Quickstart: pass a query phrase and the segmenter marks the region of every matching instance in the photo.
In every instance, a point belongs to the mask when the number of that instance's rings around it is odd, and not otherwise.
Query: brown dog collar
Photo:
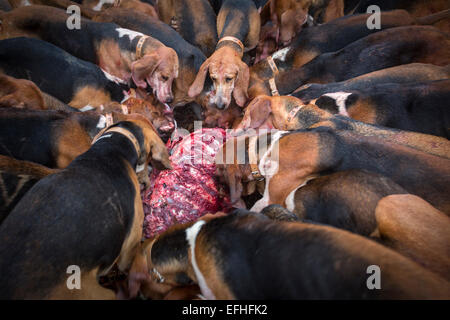
[[[292,121],[301,108],[305,107],[303,106],[305,105],[302,105],[298,106],[294,108],[290,111],[288,115],[287,120],[288,123]]]
[[[273,75],[277,75],[279,72],[279,71],[274,60],[273,60],[272,56],[268,56],[267,58],[267,62],[272,71]]]
[[[258,163],[258,159],[257,155],[256,144],[258,137],[259,136],[251,136],[253,137],[249,137],[249,145],[248,149],[249,159],[249,163],[251,168],[251,172],[254,179],[258,181],[261,181],[265,179],[261,174],[259,170]]]
[[[216,48],[222,42],[226,41],[230,41],[236,44],[240,47],[242,56],[244,52],[244,46],[243,44],[238,38],[230,36],[226,36],[222,38],[218,41]]]
[[[273,77],[269,79],[269,86],[271,91],[271,95],[274,96],[280,96],[279,92],[276,85],[275,78]]]
[[[145,40],[149,37],[147,36],[141,36],[141,37],[138,42],[136,46],[136,60],[140,60],[138,59],[142,58],[142,52],[143,46],[145,42]]]

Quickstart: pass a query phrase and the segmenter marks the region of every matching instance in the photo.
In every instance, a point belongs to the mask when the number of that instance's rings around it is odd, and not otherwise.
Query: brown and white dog
[[[332,128],[350,130],[366,136],[375,136],[394,143],[402,144],[427,153],[447,158],[450,158],[450,145],[448,140],[444,138],[428,134],[392,129],[357,121],[342,115],[333,115],[327,111],[319,108],[313,104],[305,104],[300,100],[292,96],[259,96],[253,100],[247,107],[242,121],[236,128],[237,130],[235,134],[237,135],[248,129],[263,129],[294,130],[305,129],[320,126],[328,126]]]
[[[298,223],[272,221],[263,215],[238,210],[230,215],[204,218],[193,223],[175,226],[155,238],[146,241],[136,256],[131,269],[129,281],[132,294],[136,294],[140,285],[142,295],[158,300],[175,288],[195,284],[199,285],[203,299],[364,299],[429,298],[446,299],[450,294],[450,286],[445,280],[399,254],[381,245],[357,235],[341,230],[329,227]],[[382,269],[382,290],[368,290],[366,269],[371,265],[377,265]]]
[[[176,52],[171,48],[167,47],[159,41],[142,33],[120,27],[114,24],[94,22],[81,17],[80,30],[72,30],[67,27],[68,14],[63,10],[45,6],[27,6],[15,9],[0,16],[2,23],[1,28],[0,39],[24,36],[37,38],[51,43],[63,49],[69,53],[81,59],[89,61],[98,65],[104,70],[118,80],[127,83],[132,79],[137,87],[145,89],[150,85],[159,101],[169,103],[173,100],[172,87],[173,80],[178,77],[178,58]]]
[[[217,18],[217,33],[220,39],[217,44],[215,52],[203,63],[194,81],[189,89],[189,96],[195,97],[203,91],[207,74],[211,79],[213,84],[211,88],[207,88],[210,96],[209,103],[215,106],[219,109],[224,109],[228,107],[233,96],[237,104],[241,107],[245,105],[248,96],[247,92],[249,81],[249,67],[242,60],[244,52],[252,49],[257,46],[260,29],[260,17],[253,1],[249,0],[238,1],[232,0],[226,0],[222,5]]]
[[[286,201],[290,195],[309,181],[321,174],[353,169],[364,169],[386,176],[410,193],[420,196],[445,213],[450,214],[450,200],[448,196],[450,181],[450,154],[448,150],[448,141],[440,151],[447,155],[446,157],[431,154],[417,149],[421,144],[427,146],[427,142],[415,141],[416,146],[410,146],[401,140],[384,138],[381,132],[358,132],[342,128],[334,128],[324,125],[315,128],[300,130],[291,133],[280,131],[252,136],[244,136],[228,139],[217,156],[217,176],[230,186],[231,201],[237,204],[244,189],[244,183],[265,178],[265,187],[263,197],[251,209],[258,212],[268,205],[275,204],[286,206]],[[401,135],[402,131],[395,132]]]

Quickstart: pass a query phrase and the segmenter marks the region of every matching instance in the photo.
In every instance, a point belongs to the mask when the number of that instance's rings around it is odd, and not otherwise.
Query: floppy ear
[[[169,154],[166,147],[162,141],[156,133],[152,132],[152,137],[150,141],[150,159],[152,166],[159,170],[172,169],[171,163],[169,158]]]
[[[248,94],[247,92],[249,84],[249,69],[248,65],[241,61],[239,61],[238,68],[238,73],[235,85],[233,92],[233,95],[236,102],[240,107],[243,107],[246,102],[248,98]]]
[[[142,245],[138,249],[128,276],[128,285],[129,297],[132,298],[136,297],[142,283],[150,279],[148,271],[147,258],[145,252],[147,246]]]
[[[249,111],[250,119],[249,128],[255,128],[255,129],[261,126],[269,117],[272,111],[271,106],[271,99],[268,97],[260,97],[260,102],[252,106],[252,107]]]
[[[150,75],[154,72],[161,61],[161,57],[158,54],[154,53],[153,54],[149,54],[136,61],[131,64],[131,70],[132,78],[137,87],[143,88],[147,87],[146,79],[148,75]]]
[[[194,81],[191,85],[188,92],[189,97],[193,98],[200,94],[203,89],[204,85],[204,84],[211,60],[207,59],[201,66],[196,77]]]
[[[237,171],[240,169],[238,168],[234,168],[235,166],[234,167],[233,165],[233,169],[228,168],[227,172],[228,176],[229,187],[230,193],[230,199],[232,204],[236,204],[240,203],[243,190],[243,186],[241,180],[241,178]]]

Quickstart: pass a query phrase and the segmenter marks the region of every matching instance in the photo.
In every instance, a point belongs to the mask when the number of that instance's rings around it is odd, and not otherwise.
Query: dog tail
[[[431,25],[438,22],[439,21],[450,17],[450,9],[446,9],[446,10],[441,11],[430,15],[418,18],[417,17],[417,22],[422,25]]]

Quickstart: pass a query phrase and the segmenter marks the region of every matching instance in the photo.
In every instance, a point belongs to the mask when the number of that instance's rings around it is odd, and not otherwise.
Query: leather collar
[[[136,46],[136,52],[135,57],[136,55],[136,60],[140,60],[138,59],[142,58],[142,52],[143,46],[145,42],[146,39],[150,37],[147,36],[141,36]]]
[[[265,179],[265,177],[260,173],[258,165],[258,159],[257,152],[256,143],[258,139],[258,136],[253,136],[249,137],[249,145],[248,149],[249,159],[249,163],[251,168],[251,172],[253,177],[256,181],[261,181]]]

